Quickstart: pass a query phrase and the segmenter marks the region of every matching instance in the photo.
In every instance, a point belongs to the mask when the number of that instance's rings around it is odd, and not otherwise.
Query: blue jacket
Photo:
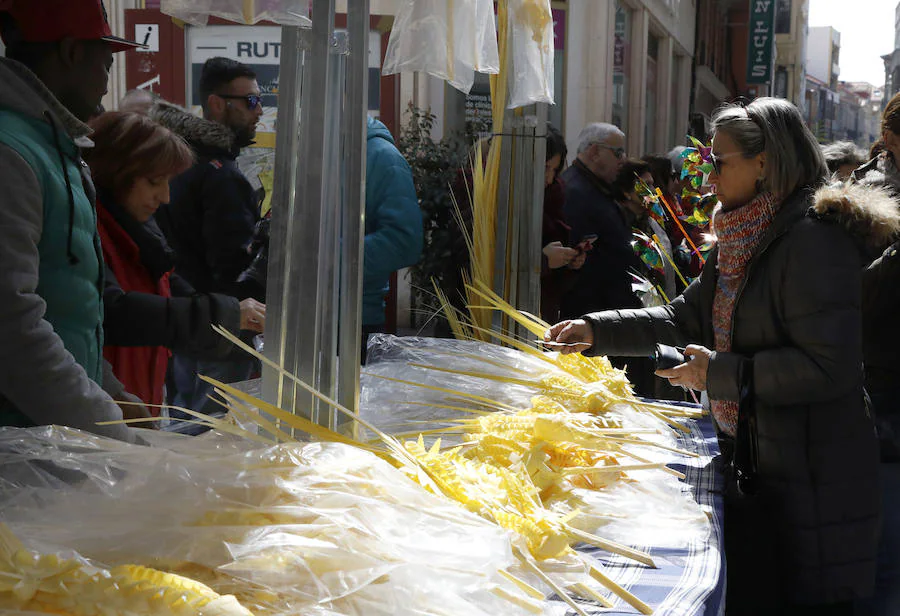
[[[393,137],[383,123],[369,117],[368,125],[363,288],[363,325],[376,326],[385,324],[385,294],[388,288],[390,275],[397,270],[416,264],[421,256],[423,245],[423,223],[410,167],[396,147]]]

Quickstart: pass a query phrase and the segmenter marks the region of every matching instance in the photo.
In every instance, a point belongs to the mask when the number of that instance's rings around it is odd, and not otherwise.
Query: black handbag
[[[726,474],[726,488],[730,497],[737,501],[757,496],[759,489],[758,468],[758,438],[756,409],[754,391],[753,360],[743,361],[740,371],[740,393],[737,425],[732,459]]]

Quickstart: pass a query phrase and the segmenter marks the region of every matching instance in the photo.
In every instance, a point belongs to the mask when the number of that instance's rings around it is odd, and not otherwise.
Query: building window
[[[620,0],[616,0],[615,7],[614,51],[613,72],[613,92],[612,123],[619,127],[622,131],[627,133],[627,125],[630,78],[631,12]]]
[[[777,0],[776,10],[775,29],[776,34],[789,34],[791,31],[791,22],[792,0]]]
[[[669,148],[684,143],[685,135],[679,134],[682,128],[682,119],[679,115],[679,97],[680,75],[685,57],[678,55],[673,55],[671,65],[670,110],[669,144],[661,144]]]
[[[647,63],[645,96],[646,114],[645,124],[644,147],[645,151],[651,151],[655,149],[657,118],[658,74],[658,60],[660,39],[651,34],[648,36]]]
[[[775,97],[789,99],[788,90],[788,78],[787,69],[783,66],[778,66],[776,69],[773,92]]]

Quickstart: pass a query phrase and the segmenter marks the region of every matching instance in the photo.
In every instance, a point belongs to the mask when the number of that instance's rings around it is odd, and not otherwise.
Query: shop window
[[[627,133],[627,125],[630,81],[630,62],[631,28],[632,23],[631,10],[620,1],[616,0],[615,5],[614,49],[613,68],[613,92],[612,123]]]

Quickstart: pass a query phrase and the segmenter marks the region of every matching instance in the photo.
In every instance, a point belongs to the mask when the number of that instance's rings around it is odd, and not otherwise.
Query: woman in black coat
[[[711,185],[715,185],[723,208],[714,221],[719,243],[698,280],[667,307],[597,313],[553,326],[546,338],[565,343],[580,343],[586,354],[649,355],[657,342],[686,347],[687,363],[658,373],[675,384],[708,392],[726,464],[734,451],[739,420],[755,415],[756,429],[740,432],[758,444],[756,491],[743,499],[732,490],[726,499],[725,548],[728,571],[727,614],[852,614],[854,600],[872,593],[878,537],[878,451],[873,425],[864,405],[860,304],[863,255],[850,233],[827,213],[816,215],[808,212],[826,170],[820,149],[795,106],[781,99],[761,98],[746,106],[725,106],[714,117]]]

